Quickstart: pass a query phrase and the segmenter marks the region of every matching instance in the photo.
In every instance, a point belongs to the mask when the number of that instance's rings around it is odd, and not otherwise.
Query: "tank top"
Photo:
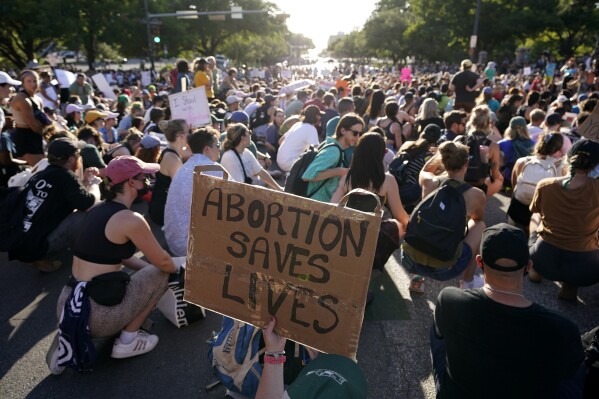
[[[105,231],[106,226],[110,218],[118,212],[127,209],[126,205],[113,201],[105,201],[89,210],[84,220],[73,248],[73,254],[83,260],[100,264],[112,265],[121,263],[123,260],[132,257],[136,251],[136,247],[130,240],[123,244],[117,244],[110,241],[106,238]]]
[[[159,225],[164,225],[164,208],[166,203],[168,192],[172,179],[171,177],[165,175],[158,171],[155,175],[155,184],[148,210],[150,216],[155,223]],[[181,158],[175,150],[166,147],[162,152],[157,163],[162,163],[163,158],[166,153],[174,153],[180,160]]]

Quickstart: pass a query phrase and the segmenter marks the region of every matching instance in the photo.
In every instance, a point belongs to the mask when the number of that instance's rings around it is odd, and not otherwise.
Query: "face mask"
[[[148,177],[142,181],[143,183],[143,188],[137,190],[137,198],[140,199],[146,195],[149,192],[150,188],[150,178]]]

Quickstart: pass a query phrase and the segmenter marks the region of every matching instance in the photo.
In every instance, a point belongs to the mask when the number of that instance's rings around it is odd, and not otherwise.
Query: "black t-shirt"
[[[95,198],[91,193],[87,192],[75,174],[71,171],[57,165],[49,165],[46,169],[34,175],[27,184],[26,204],[23,217],[23,225],[24,239],[22,243],[9,254],[10,259],[18,259],[25,262],[40,260],[46,253],[48,248],[47,237],[67,216],[75,210],[86,210],[94,204]]]
[[[466,71],[458,72],[453,78],[451,82],[455,88],[455,103],[474,103],[478,93],[476,90],[471,92],[466,90],[466,86],[475,87],[479,76],[479,75],[471,71]]]
[[[437,335],[443,337],[446,350],[446,373],[438,398],[502,398],[527,398],[559,398],[559,381],[572,377],[584,360],[583,349],[577,326],[569,320],[536,304],[523,309],[498,303],[488,298],[482,289],[464,291],[454,287],[447,287],[441,291],[437,300],[434,318]]]

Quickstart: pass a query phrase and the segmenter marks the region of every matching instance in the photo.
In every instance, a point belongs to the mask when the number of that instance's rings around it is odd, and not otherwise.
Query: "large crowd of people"
[[[598,179],[599,143],[581,136],[578,130],[599,102],[599,77],[595,60],[568,60],[549,77],[543,59],[531,67],[529,76],[508,68],[498,71],[495,62],[478,65],[467,59],[456,69],[415,68],[407,81],[397,68],[380,70],[343,64],[326,73],[310,68],[297,68],[287,75],[280,64],[254,75],[240,68],[219,69],[214,57],[180,60],[171,71],[155,75],[146,87],[135,73],[114,72],[115,101],[106,97],[82,71],[68,87],[58,87],[51,69],[0,72],[0,182],[3,217],[1,234],[10,235],[8,256],[49,273],[61,267],[59,254],[72,250],[72,276],[63,289],[57,306],[59,329],[46,358],[52,374],[61,374],[66,367],[88,370],[94,362],[93,337],[115,337],[112,357],[123,358],[150,352],[159,340],[142,328],[145,320],[165,291],[169,274],[177,269],[171,257],[186,255],[193,170],[196,165],[221,165],[231,180],[282,191],[295,162],[312,146],[318,153],[300,177],[307,185],[306,198],[335,203],[356,187],[376,194],[385,206],[373,268],[382,268],[393,251],[399,250],[402,267],[413,277],[409,288],[415,295],[424,292],[426,278],[444,281],[459,278],[459,287],[446,287],[439,296],[430,340],[438,398],[497,397],[580,397],[583,356],[579,332],[573,323],[526,299],[522,279],[559,281],[559,299],[576,303],[578,288],[599,283],[599,184]],[[209,126],[190,126],[186,120],[171,118],[168,95],[204,86],[211,115]],[[283,388],[280,356],[268,356],[257,398],[299,397],[300,383]],[[511,196],[505,224],[487,227],[483,221],[489,198],[495,195]],[[274,320],[263,330],[267,353],[281,353],[286,342],[273,332]],[[337,391],[343,397],[364,397],[361,372],[342,366],[356,378],[354,392]],[[333,370],[345,361],[312,352],[313,363]],[[162,225],[166,246],[162,247],[148,224]],[[148,202],[146,216],[131,210],[134,202]],[[530,363],[518,363],[519,355],[538,346],[525,357]],[[530,345],[526,335],[542,339],[542,344]],[[500,389],[496,395],[484,393],[489,384]],[[294,79],[306,84],[288,89]],[[443,208],[433,215],[430,204]],[[491,367],[488,357],[501,358]],[[146,261],[133,255],[140,250]],[[513,346],[514,336],[524,340]],[[298,378],[308,381],[307,371]],[[549,346],[562,352],[545,351]]]

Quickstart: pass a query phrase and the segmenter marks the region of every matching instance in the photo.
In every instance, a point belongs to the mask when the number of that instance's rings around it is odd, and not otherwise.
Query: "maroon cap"
[[[119,156],[110,161],[110,162],[105,169],[101,170],[100,175],[103,177],[108,177],[113,185],[123,182],[130,178],[134,177],[141,173],[154,174],[160,169],[160,165],[156,163],[145,163],[133,156]]]

